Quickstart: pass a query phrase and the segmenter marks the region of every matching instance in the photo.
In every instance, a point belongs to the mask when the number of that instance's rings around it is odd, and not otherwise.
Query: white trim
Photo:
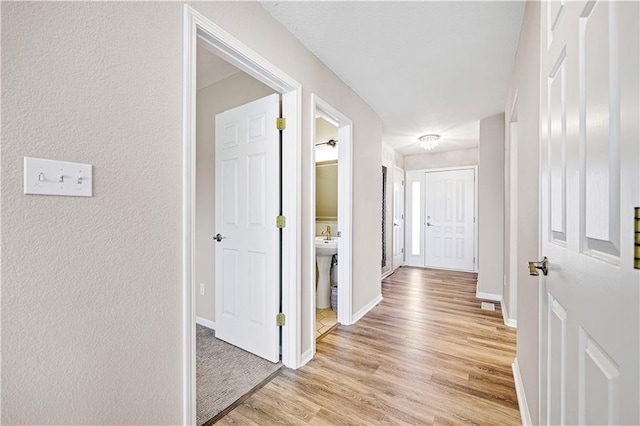
[[[395,272],[395,268],[394,270],[391,270],[386,272],[381,275],[381,279],[384,279],[391,275]]]
[[[310,195],[307,220],[309,227],[308,251],[309,255],[308,261],[309,269],[306,273],[310,280],[305,284],[309,290],[309,306],[313,307],[310,313],[308,333],[311,338],[312,358],[315,353],[316,341],[315,337],[316,275],[315,237],[316,223],[315,209],[316,197],[315,160],[316,118],[321,117],[334,124],[338,129],[339,148],[338,153],[338,229],[341,233],[338,243],[339,262],[338,273],[338,311],[337,322],[344,325],[352,325],[352,260],[353,252],[352,220],[353,216],[352,209],[353,153],[353,121],[315,94],[311,93],[311,101],[312,121],[310,126],[311,132],[310,139],[312,144],[310,149],[309,166],[311,171],[308,191]]]
[[[477,290],[476,291],[476,298],[482,299],[485,300],[489,300],[499,302],[501,302],[502,298],[502,295],[489,293],[481,292]]]
[[[353,315],[351,324],[352,323],[353,324],[360,320],[363,317],[372,309],[383,300],[383,299],[382,295],[379,295],[366,305]]]
[[[195,259],[195,176],[196,74],[196,51],[198,38],[208,42],[210,50],[282,95],[282,113],[287,119],[287,129],[282,132],[283,154],[282,164],[283,174],[283,213],[287,218],[287,226],[283,231],[282,256],[283,264],[282,309],[287,318],[287,324],[282,330],[282,361],[285,366],[296,369],[299,365],[301,345],[299,331],[301,305],[300,301],[301,245],[300,239],[301,201],[301,163],[299,142],[301,138],[301,108],[302,90],[301,85],[265,59],[188,5],[184,5],[183,29],[183,198],[182,202],[183,220],[183,372],[183,424],[194,424],[196,417],[195,394],[195,327],[196,323],[195,304],[196,285],[194,281]]]
[[[214,321],[209,320],[198,316],[196,316],[196,324],[203,326],[212,330],[215,330],[216,326]]]
[[[504,296],[502,296],[501,299],[500,304],[501,302],[501,308],[503,319],[504,324],[509,327],[513,328],[517,328],[517,320],[509,317],[508,312],[507,305],[506,307]]]
[[[523,426],[528,426],[532,425],[530,413],[526,397],[519,366],[517,358],[515,358],[512,364],[512,368],[514,380],[518,403],[520,411],[521,419]]]
[[[301,367],[305,365],[310,361],[313,359],[314,353],[315,352],[314,348],[310,348],[302,354],[301,357],[300,367]],[[315,339],[315,331],[314,333],[314,341]],[[314,324],[315,326],[315,322],[314,320]]]

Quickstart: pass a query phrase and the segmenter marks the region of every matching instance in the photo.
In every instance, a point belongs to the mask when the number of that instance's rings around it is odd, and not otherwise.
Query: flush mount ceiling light
[[[440,135],[434,134],[427,134],[429,135],[424,135],[418,138],[419,142],[419,144],[422,148],[427,150],[431,150],[437,147],[439,144]]]

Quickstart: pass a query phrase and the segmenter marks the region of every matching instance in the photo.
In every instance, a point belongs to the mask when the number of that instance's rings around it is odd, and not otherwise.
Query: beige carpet
[[[263,381],[280,368],[280,363],[275,364],[215,338],[214,331],[197,324],[196,371],[197,415],[197,424],[201,425],[215,416]]]

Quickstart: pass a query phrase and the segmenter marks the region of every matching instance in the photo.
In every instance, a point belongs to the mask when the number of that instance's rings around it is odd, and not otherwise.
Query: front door
[[[395,167],[394,172],[393,216],[393,268],[394,270],[404,264],[404,178],[404,170]]]
[[[276,126],[276,119],[279,115],[279,94],[274,94],[264,98],[224,112],[216,116],[215,131],[215,162],[216,166],[215,221],[217,234],[215,256],[215,291],[216,337],[273,362],[279,361],[279,334],[276,321],[279,305],[279,262],[280,252],[279,235],[275,220],[279,213],[279,173],[280,165],[279,146],[280,136]]]
[[[474,199],[474,169],[464,169],[460,170],[427,172],[425,184],[425,240],[426,244],[425,255],[425,266],[446,269],[469,271],[474,271],[474,212],[475,208]]]
[[[549,271],[546,277],[541,273],[540,351],[541,379],[540,421],[544,424],[639,424],[639,333],[640,271],[634,269],[634,207],[640,205],[639,144],[639,61],[640,11],[638,2],[574,1],[542,2],[541,24],[541,255],[549,258]]]

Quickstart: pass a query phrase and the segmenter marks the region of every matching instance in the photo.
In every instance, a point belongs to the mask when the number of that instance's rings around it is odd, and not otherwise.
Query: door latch
[[[548,260],[546,256],[539,262],[528,262],[529,266],[529,274],[532,276],[539,276],[538,269],[543,271],[543,275],[547,276],[548,272]]]

